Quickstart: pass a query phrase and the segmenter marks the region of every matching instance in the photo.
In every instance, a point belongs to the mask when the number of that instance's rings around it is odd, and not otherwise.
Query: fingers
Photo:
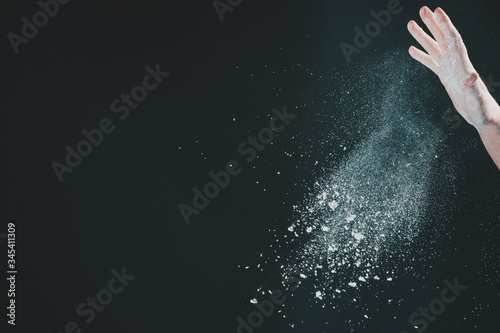
[[[439,45],[413,20],[408,23],[408,30],[412,35],[420,44],[433,58],[438,59],[442,56]]]
[[[439,25],[436,19],[434,14],[428,7],[424,6],[420,11],[420,15],[423,21],[426,25],[434,37],[443,55],[447,54],[448,44],[444,34]]]
[[[439,65],[435,59],[431,56],[418,49],[413,46],[411,46],[409,50],[409,53],[412,57],[413,58],[418,61],[431,70],[437,75],[439,75]]]
[[[440,28],[449,44],[455,44],[462,39],[458,31],[452,23],[448,16],[441,8],[437,8],[434,15]]]

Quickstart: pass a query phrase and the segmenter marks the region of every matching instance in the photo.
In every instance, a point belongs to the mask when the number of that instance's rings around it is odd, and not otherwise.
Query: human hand
[[[461,36],[445,12],[439,7],[434,13],[427,7],[423,7],[420,11],[420,15],[423,21],[433,35],[434,40],[413,20],[408,23],[408,29],[412,35],[428,53],[411,46],[409,52],[412,57],[433,71],[440,79],[457,110],[467,122],[479,130],[500,124],[500,108],[477,73],[468,56],[467,50]]]

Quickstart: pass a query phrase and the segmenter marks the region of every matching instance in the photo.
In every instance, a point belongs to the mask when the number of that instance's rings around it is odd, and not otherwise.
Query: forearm
[[[500,108],[497,104],[495,108],[489,111],[494,115],[492,120],[483,126],[476,128],[479,134],[486,149],[496,165],[500,170]]]

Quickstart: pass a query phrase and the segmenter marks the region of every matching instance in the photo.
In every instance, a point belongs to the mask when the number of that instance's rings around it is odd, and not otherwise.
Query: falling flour
[[[302,203],[295,206],[295,219],[287,227],[285,233],[275,235],[277,243],[289,252],[287,256],[274,258],[280,265],[280,280],[285,281],[294,276],[307,277],[314,291],[312,296],[316,301],[336,307],[335,300],[348,291],[363,288],[379,281],[389,283],[398,278],[397,264],[410,254],[414,241],[426,224],[426,214],[429,203],[432,199],[431,191],[436,159],[442,152],[441,137],[435,126],[424,114],[425,104],[418,99],[419,89],[408,82],[414,73],[411,66],[397,51],[367,68],[376,73],[373,80],[380,78],[375,88],[365,88],[373,93],[368,98],[363,112],[353,113],[351,121],[375,124],[346,152],[346,139],[327,136],[329,140],[339,140],[342,155],[333,166],[324,168]],[[355,82],[356,75],[352,75],[344,84],[345,90],[364,90],[363,85],[371,82]],[[342,105],[335,101],[335,109],[342,109]],[[358,302],[350,293],[351,302]],[[368,81],[365,76],[358,81]],[[322,112],[333,112],[327,108]]]

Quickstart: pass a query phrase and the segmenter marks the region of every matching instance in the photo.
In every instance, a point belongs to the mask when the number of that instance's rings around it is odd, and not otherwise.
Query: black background
[[[66,322],[75,320],[84,332],[236,332],[236,316],[245,316],[253,310],[248,295],[273,273],[238,269],[254,259],[272,240],[269,229],[286,230],[293,207],[307,191],[303,185],[315,182],[310,170],[318,156],[292,161],[284,155],[315,122],[315,104],[323,100],[310,94],[322,84],[310,81],[306,70],[297,70],[297,64],[325,72],[341,71],[365,63],[389,50],[417,45],[405,29],[409,19],[417,19],[420,6],[443,7],[454,21],[467,44],[472,62],[483,77],[500,77],[498,54],[499,9],[496,1],[482,1],[472,4],[467,1],[402,1],[403,10],[360,55],[353,55],[353,64],[347,64],[338,45],[343,41],[352,43],[354,25],[362,26],[371,19],[368,12],[385,8],[388,1],[244,1],[220,21],[210,1],[116,1],[72,0],[15,55],[6,36],[0,44],[0,72],[4,120],[3,233],[11,220],[17,224],[18,287],[16,328],[6,325],[4,290],[2,294],[2,332],[62,332]],[[429,304],[442,287],[442,281],[457,276],[471,287],[426,331],[430,332],[498,332],[498,252],[487,252],[498,244],[500,174],[481,145],[453,161],[457,166],[456,207],[450,213],[442,254],[423,264],[421,269],[435,270],[435,278],[425,286],[414,286],[409,279],[384,288],[387,292],[402,295],[407,302],[396,307],[373,303],[381,311],[355,330],[361,332],[398,332],[408,329],[407,316],[421,305]],[[238,158],[237,146],[249,135],[266,126],[272,109],[284,107],[299,115],[273,143],[252,165],[243,165],[243,172],[187,226],[178,211],[179,202],[190,203],[193,187],[200,187],[208,181],[208,172],[222,170],[229,160]],[[292,318],[274,314],[255,332],[351,332],[341,313],[311,305],[305,292],[294,300],[301,317]],[[96,128],[103,117],[112,119],[117,128],[59,184],[50,164],[55,160],[63,162],[66,144],[74,147],[83,138],[81,130]],[[78,304],[107,286],[112,270],[124,268],[137,278],[87,325],[74,311]],[[142,82],[146,67],[158,65],[171,75],[121,122],[110,110],[110,103]],[[20,34],[22,16],[31,17],[39,8],[35,1],[4,1],[0,22],[0,31]],[[452,107],[437,79],[430,75],[422,85],[435,85],[436,99]],[[475,130],[466,126],[456,133],[479,143]],[[333,116],[344,120],[352,110],[338,108]],[[328,89],[341,89],[345,83],[331,80]],[[322,124],[321,131],[334,131],[336,127]],[[345,139],[354,143],[360,139],[354,133]],[[302,324],[292,329],[288,324],[291,319]]]

